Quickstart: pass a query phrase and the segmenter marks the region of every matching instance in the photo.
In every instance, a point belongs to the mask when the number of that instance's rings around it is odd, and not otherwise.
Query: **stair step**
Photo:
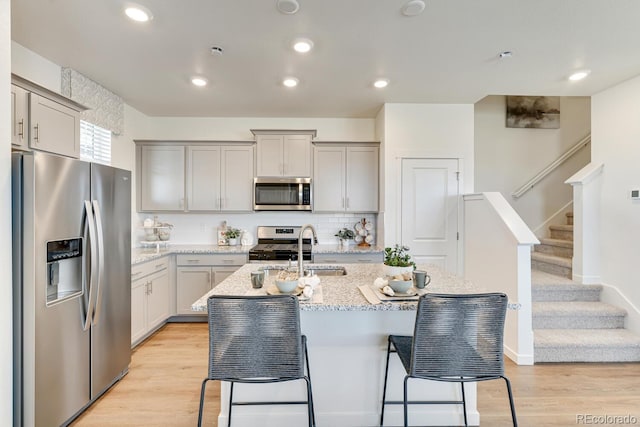
[[[580,301],[563,302],[536,302],[532,304],[532,323],[533,329],[605,329],[624,328],[624,321],[626,314],[626,310],[612,305],[600,302]]]
[[[624,329],[608,329],[604,330],[582,329],[543,329],[534,331],[534,363],[557,362],[636,362],[640,361],[640,337]]]
[[[538,270],[533,269],[531,273],[532,281],[532,302],[555,301],[599,301],[602,285],[584,285],[567,278],[551,274]]]
[[[573,241],[573,225],[551,225],[549,227],[550,233],[550,237],[554,239],[568,240]]]
[[[574,220],[573,222],[574,217],[573,212],[568,212],[564,215],[566,216],[567,225],[574,225]]]
[[[534,245],[534,250],[537,252],[558,256],[566,258],[573,258],[573,241],[563,240],[559,239],[543,238],[539,238],[541,244]]]
[[[549,302],[554,301],[559,302],[582,301],[599,301],[602,287],[601,285],[581,285],[583,284],[569,285],[539,284],[532,284],[532,302]]]
[[[533,251],[531,254],[531,263],[532,269],[542,270],[543,271],[552,274],[569,278],[572,278],[572,259],[542,253]]]

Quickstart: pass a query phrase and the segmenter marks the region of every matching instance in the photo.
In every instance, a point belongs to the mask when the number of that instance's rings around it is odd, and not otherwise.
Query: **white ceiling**
[[[275,0],[137,0],[152,11],[155,19],[145,24],[133,23],[122,12],[125,0],[12,0],[12,40],[62,66],[72,67],[122,96],[126,103],[146,114],[154,116],[297,117],[374,117],[383,103],[474,103],[488,94],[589,96],[640,73],[640,0],[428,0],[424,14],[407,18],[399,12],[407,0],[298,0],[301,9],[294,16],[279,13]],[[305,55],[296,54],[289,46],[295,37],[308,37],[316,43],[312,52]],[[590,77],[580,82],[567,82],[568,75],[581,68],[591,69]],[[279,84],[285,75],[295,75],[301,82],[296,89],[288,89]],[[205,88],[192,87],[189,77],[203,74],[211,83]],[[371,86],[376,77],[390,78],[390,85],[382,91]],[[223,56],[212,56],[210,47],[219,46],[225,50]],[[507,50],[514,52],[511,58],[499,60],[498,53]]]

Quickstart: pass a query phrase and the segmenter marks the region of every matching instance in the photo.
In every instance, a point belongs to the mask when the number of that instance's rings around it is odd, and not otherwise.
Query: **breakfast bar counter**
[[[310,368],[317,425],[337,427],[370,426],[379,425],[387,341],[388,334],[412,335],[417,305],[415,301],[379,302],[371,303],[357,287],[372,285],[375,279],[382,276],[382,264],[343,264],[347,274],[343,276],[320,276],[320,284],[310,301],[300,303],[302,332],[307,336],[309,350]],[[234,407],[233,414],[233,426],[306,426],[306,405],[301,405],[260,406]],[[263,264],[246,264],[193,304],[193,311],[206,311],[206,300],[211,295],[264,295],[274,281],[274,272],[267,276],[262,289],[251,289],[251,271],[267,267]],[[305,389],[303,380],[275,384],[237,384],[234,389],[234,400],[242,401],[261,400],[297,400],[305,398]],[[410,405],[409,425],[464,425],[461,405]],[[426,292],[443,293],[474,293],[482,291],[470,282],[444,271],[433,265],[418,265],[419,269],[426,270],[432,278]],[[416,380],[410,380],[409,385],[409,398],[416,400],[460,400],[459,384]],[[402,400],[402,384],[405,373],[397,357],[392,354],[390,366],[387,400]],[[479,425],[479,416],[476,407],[476,385],[468,382],[465,387],[469,425]],[[385,426],[402,425],[402,405],[387,405],[385,412]],[[229,385],[222,383],[219,425],[227,425]]]

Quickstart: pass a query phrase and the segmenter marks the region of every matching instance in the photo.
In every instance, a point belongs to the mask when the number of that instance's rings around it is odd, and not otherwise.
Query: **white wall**
[[[0,271],[2,271],[2,298],[0,298],[0,345],[2,349],[0,353],[0,414],[0,425],[9,426],[13,423],[13,392],[12,387],[13,383],[12,324],[12,248],[11,225],[11,185],[10,144],[11,127],[9,118],[11,114],[10,105],[10,92],[11,52],[10,29],[11,17],[9,0],[0,0],[0,117],[4,118],[0,122],[0,254]]]
[[[11,71],[16,74],[26,79],[57,93],[61,92],[61,69],[60,65],[56,64],[41,56],[36,54],[18,43],[11,41]]]
[[[384,183],[382,211],[385,247],[399,242],[399,210],[400,196],[397,191],[399,187],[401,157],[452,158],[461,159],[461,194],[473,191],[474,171],[473,161],[474,155],[474,105],[444,104],[385,104],[383,112],[379,114],[379,120],[384,120],[384,126],[378,124],[377,129],[385,134],[378,138],[384,141],[382,150],[384,161],[383,165]]]
[[[515,199],[510,195],[590,132],[591,125],[590,97],[561,97],[561,127],[557,129],[530,129],[506,128],[505,121],[506,100],[504,96],[489,96],[475,104],[475,192],[500,191],[530,228],[539,231],[538,235],[546,236],[547,231],[544,222],[572,201],[572,188],[563,182],[590,161],[590,146],[584,148],[519,199]]]
[[[600,205],[601,224],[600,229],[601,276],[603,284],[618,290],[636,309],[640,308],[640,282],[635,268],[640,258],[640,201],[630,199],[630,189],[640,189],[640,169],[639,165],[640,153],[640,76],[592,96],[592,162],[604,164]]]

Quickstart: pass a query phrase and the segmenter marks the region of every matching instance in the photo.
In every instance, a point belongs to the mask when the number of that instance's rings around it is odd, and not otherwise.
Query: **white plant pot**
[[[414,268],[413,266],[401,267],[393,266],[389,266],[385,264],[383,264],[383,272],[385,276],[387,276],[391,277],[397,275],[408,273],[410,274],[413,272]]]
[[[230,246],[234,246],[237,245],[237,238],[229,238],[229,240],[228,241]]]
[[[346,247],[350,246],[351,242],[351,239],[340,239],[340,246]]]

